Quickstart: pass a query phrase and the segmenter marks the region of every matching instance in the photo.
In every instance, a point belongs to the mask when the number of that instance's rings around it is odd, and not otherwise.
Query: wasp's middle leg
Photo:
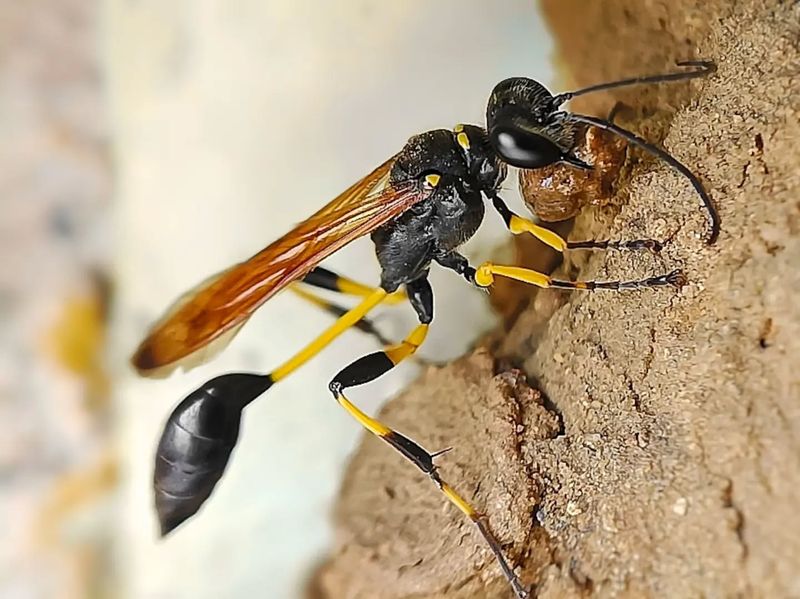
[[[337,402],[366,429],[390,445],[429,477],[446,498],[474,523],[495,557],[503,573],[519,598],[528,597],[528,593],[508,563],[499,543],[489,529],[485,518],[451,486],[442,479],[434,463],[435,453],[431,453],[416,442],[363,412],[344,395],[345,389],[371,382],[392,369],[415,352],[425,339],[429,325],[433,318],[433,294],[426,275],[407,285],[408,298],[417,313],[420,323],[401,343],[360,358],[339,372],[329,384],[329,388]]]

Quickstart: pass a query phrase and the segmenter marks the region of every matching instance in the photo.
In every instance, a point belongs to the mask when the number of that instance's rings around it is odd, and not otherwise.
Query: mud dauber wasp
[[[212,277],[177,301],[162,319],[155,324],[131,360],[141,375],[160,374],[190,360],[204,359],[231,339],[257,308],[282,289],[300,283],[363,298],[359,304],[341,314],[338,320],[305,348],[268,374],[230,373],[213,378],[187,396],[169,416],[157,448],[154,481],[156,507],[163,536],[195,514],[220,480],[238,437],[242,410],[253,400],[308,361],[344,331],[363,322],[368,313],[381,303],[408,299],[420,322],[402,342],[358,359],[339,372],[328,385],[333,397],[351,416],[417,466],[455,506],[477,526],[518,598],[528,595],[482,515],[441,477],[434,461],[436,454],[359,410],[343,393],[346,389],[373,381],[412,355],[423,342],[433,317],[433,293],[427,277],[432,262],[456,272],[474,286],[487,289],[498,275],[538,286],[568,289],[628,289],[682,284],[681,271],[640,280],[603,282],[558,280],[526,268],[483,263],[474,269],[456,249],[474,234],[484,218],[484,196],[490,200],[513,234],[529,233],[556,249],[653,249],[654,240],[640,240],[618,243],[602,241],[567,242],[553,232],[513,213],[498,194],[509,165],[524,169],[536,169],[558,164],[580,169],[592,168],[573,153],[580,127],[590,126],[607,130],[654,154],[687,177],[703,200],[711,221],[710,244],[719,233],[719,218],[699,180],[675,158],[611,122],[558,110],[561,105],[578,95],[623,86],[690,79],[714,72],[714,63],[699,61],[678,64],[691,70],[606,83],[555,96],[531,78],[513,78],[500,82],[489,97],[486,128],[460,124],[453,130],[433,130],[412,137],[400,151],[302,223],[250,259]],[[317,265],[350,241],[370,233],[382,272],[379,287],[369,287],[337,275]]]

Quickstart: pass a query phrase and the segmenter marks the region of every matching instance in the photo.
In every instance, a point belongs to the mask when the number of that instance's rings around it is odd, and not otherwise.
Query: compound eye
[[[557,162],[561,160],[562,152],[558,146],[550,140],[540,135],[522,130],[513,126],[503,125],[497,125],[490,131],[490,139],[491,143],[503,160],[507,163],[517,168],[530,169],[541,168]]]

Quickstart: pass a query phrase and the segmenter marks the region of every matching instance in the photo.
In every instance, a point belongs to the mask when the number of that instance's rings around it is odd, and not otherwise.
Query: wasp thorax
[[[400,185],[415,181],[422,185],[433,187],[439,187],[439,179],[435,180],[435,185],[431,186],[430,174],[449,179],[453,177],[462,178],[466,176],[467,172],[460,149],[453,141],[452,131],[441,129],[430,131],[411,137],[399,154],[392,168],[390,179],[393,185]]]

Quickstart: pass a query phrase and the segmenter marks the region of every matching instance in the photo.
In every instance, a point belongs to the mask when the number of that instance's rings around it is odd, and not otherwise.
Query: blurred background
[[[0,454],[0,513],[4,527],[0,549],[0,597],[54,597],[300,597],[305,580],[331,543],[327,514],[347,457],[361,431],[329,398],[326,382],[345,364],[377,347],[373,339],[351,331],[295,376],[275,387],[246,411],[241,439],[225,477],[199,515],[164,541],[159,541],[150,490],[154,450],[164,421],[176,403],[204,380],[227,370],[269,371],[331,322],[329,316],[285,293],[258,312],[224,354],[207,366],[152,382],[135,377],[126,360],[146,329],[172,300],[208,275],[253,254],[401,148],[410,134],[463,122],[481,123],[487,96],[497,80],[523,74],[551,84],[550,43],[533,3],[525,0],[350,1],[276,0],[28,0],[0,2]],[[483,297],[449,272],[433,272],[438,314],[422,358],[440,362],[458,355],[495,321]],[[378,272],[371,243],[362,239],[330,259],[325,265],[366,283],[377,283]],[[372,412],[420,369],[409,362],[388,377],[353,393],[353,399]],[[498,217],[489,212],[482,233],[468,245],[467,255],[487,257],[506,239]],[[400,340],[415,322],[409,307],[380,312],[376,322],[388,337]],[[517,184],[510,177],[508,194],[513,203]]]

